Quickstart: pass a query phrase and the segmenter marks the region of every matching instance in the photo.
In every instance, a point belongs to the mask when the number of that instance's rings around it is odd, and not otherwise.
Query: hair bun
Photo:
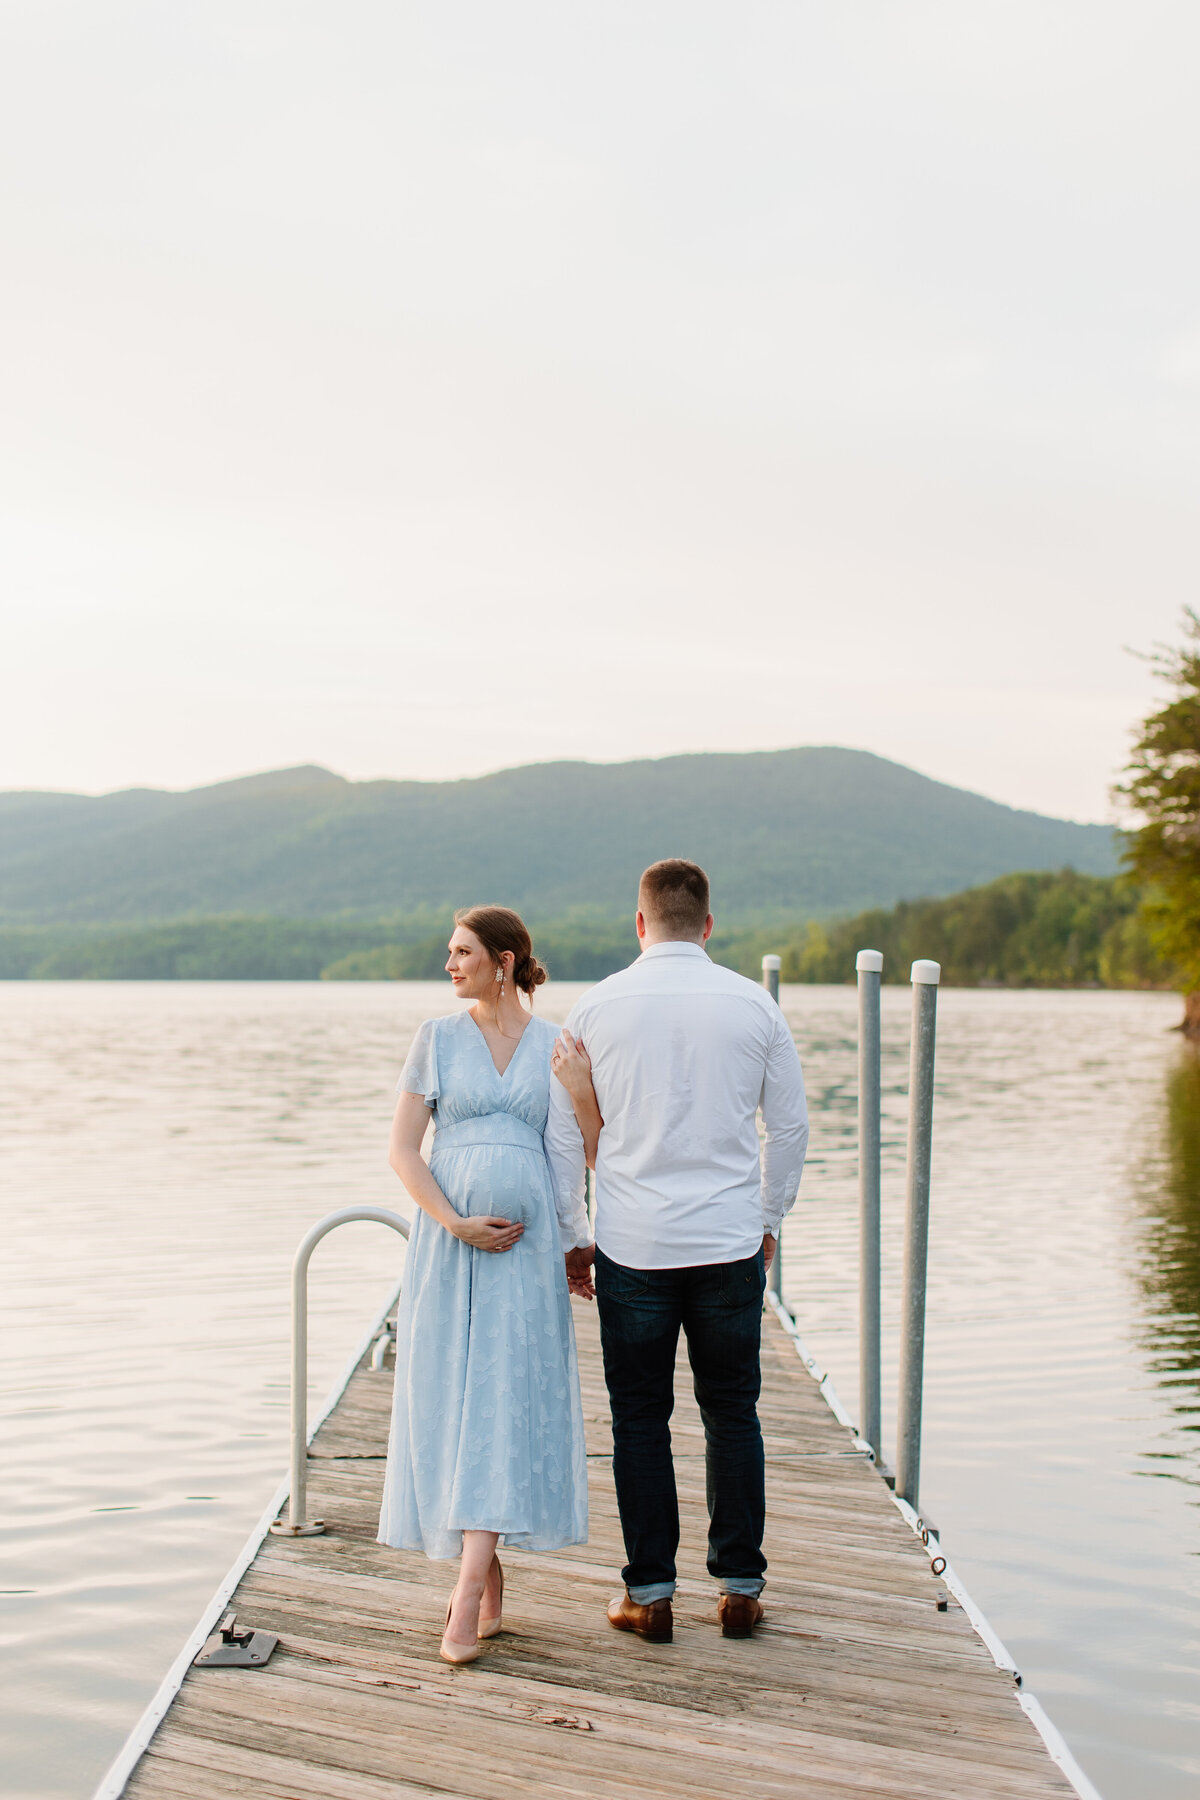
[[[525,992],[530,993],[547,980],[547,971],[536,956],[530,952],[514,965],[513,977],[515,985]]]

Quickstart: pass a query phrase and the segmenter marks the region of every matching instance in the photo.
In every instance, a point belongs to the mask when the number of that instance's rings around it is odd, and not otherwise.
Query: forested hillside
[[[908,982],[912,961],[927,957],[942,963],[942,983],[953,986],[1120,987],[1173,987],[1173,971],[1158,958],[1139,913],[1140,892],[1126,880],[1093,878],[1066,870],[1057,874],[1019,873],[945,899],[904,901],[893,909],[877,909],[828,925],[811,923],[781,946],[783,981],[827,983],[853,979],[856,951],[869,946],[884,953],[884,981]]]
[[[785,982],[853,982],[856,952],[866,946],[884,951],[884,980],[904,983],[917,956],[941,961],[945,985],[1171,987],[1175,973],[1157,959],[1138,912],[1139,894],[1124,880],[1063,873],[1021,873],[947,898],[906,902],[839,921],[718,928],[709,944],[714,959],[757,979],[765,951],[781,953]],[[384,924],[257,918],[184,921],[144,927],[0,927],[0,979],[263,979],[403,980],[440,978],[444,968],[449,915],[436,931]],[[593,981],[629,963],[638,952],[631,919],[615,922],[559,919],[534,925],[535,946],[554,978]]]
[[[866,753],[830,747],[756,754],[687,756],[612,765],[551,762],[455,783],[349,782],[316,767],[287,770],[182,793],[135,790],[99,797],[0,793],[0,924],[139,923],[222,917],[402,922],[402,935],[440,932],[453,907],[489,899],[517,906],[533,920],[622,920],[631,912],[638,873],[649,861],[672,853],[696,858],[710,870],[718,918],[727,927],[831,917],[920,895],[944,895],[1018,869],[1073,868],[1100,875],[1116,869],[1113,832],[1013,810]]]

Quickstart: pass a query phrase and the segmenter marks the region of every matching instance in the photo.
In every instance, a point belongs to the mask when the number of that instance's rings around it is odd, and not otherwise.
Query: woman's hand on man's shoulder
[[[584,1046],[564,1027],[556,1040],[551,1061],[552,1072],[571,1095],[585,1096],[592,1088],[592,1076],[590,1058]]]

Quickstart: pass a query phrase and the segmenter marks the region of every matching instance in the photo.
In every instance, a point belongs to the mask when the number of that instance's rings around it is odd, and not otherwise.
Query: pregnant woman
[[[390,1164],[421,1211],[413,1223],[398,1318],[394,1407],[378,1541],[440,1559],[462,1556],[439,1653],[447,1663],[469,1663],[501,1628],[503,1573],[496,1553],[498,1543],[544,1552],[587,1540],[587,1497],[584,1434],[569,1289],[590,1294],[590,1283],[568,1282],[563,1253],[589,1243],[587,1214],[559,1219],[544,1150],[555,1027],[532,1016],[532,994],[545,977],[522,919],[504,907],[479,907],[457,914],[446,966],[457,996],[474,1004],[461,1014],[428,1020],[418,1030],[402,1072],[391,1137]],[[573,1102],[591,1162],[602,1123],[591,1091]],[[436,1128],[428,1166],[419,1152],[431,1115]]]

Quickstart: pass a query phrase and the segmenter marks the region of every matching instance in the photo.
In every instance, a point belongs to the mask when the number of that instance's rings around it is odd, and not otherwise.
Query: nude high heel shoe
[[[492,1638],[498,1635],[502,1629],[502,1615],[504,1584],[504,1575],[503,1568],[497,1556],[494,1560],[499,1574],[500,1598],[500,1609],[494,1617],[485,1617],[481,1615],[478,1628],[478,1636],[481,1640]]]
[[[439,1652],[442,1660],[453,1666],[470,1663],[479,1658],[483,1653],[481,1646],[478,1641],[474,1645],[465,1646],[448,1643],[444,1630]],[[453,1603],[453,1595],[446,1608],[446,1629],[448,1629]]]

